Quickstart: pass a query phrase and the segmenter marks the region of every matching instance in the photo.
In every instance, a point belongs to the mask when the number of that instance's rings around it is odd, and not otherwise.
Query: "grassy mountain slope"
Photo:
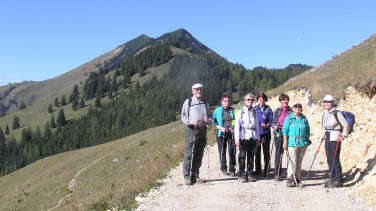
[[[348,87],[349,85],[362,86],[371,80],[376,78],[376,35],[372,35],[370,38],[335,57],[331,60],[324,63],[318,67],[306,72],[292,80],[290,80],[281,86],[269,92],[272,95],[277,95],[285,91],[300,88],[310,89],[313,96],[316,100],[320,99],[326,94],[330,93],[336,97],[342,97],[344,88]]]
[[[75,209],[88,209],[94,206],[98,207],[105,206],[107,202],[112,205],[124,205],[133,199],[138,192],[144,190],[154,181],[159,178],[182,157],[183,149],[183,131],[181,122],[174,122],[170,124],[150,129],[116,141],[92,147],[68,152],[45,158],[15,172],[0,178],[0,185],[1,189],[0,196],[0,210],[16,209],[45,210],[56,205],[61,198],[65,197],[58,209],[68,210]],[[111,162],[116,158],[121,162]],[[71,182],[71,190],[68,188]]]

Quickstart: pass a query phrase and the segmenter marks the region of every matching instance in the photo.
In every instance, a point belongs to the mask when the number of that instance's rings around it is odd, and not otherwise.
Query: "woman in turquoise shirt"
[[[283,148],[288,150],[288,155],[291,157],[288,159],[287,178],[287,187],[294,187],[295,183],[294,179],[296,179],[297,186],[301,180],[301,164],[309,142],[310,130],[309,124],[307,119],[302,113],[302,104],[298,102],[294,102],[292,106],[293,113],[289,114],[285,119],[282,132],[284,137],[284,141]]]

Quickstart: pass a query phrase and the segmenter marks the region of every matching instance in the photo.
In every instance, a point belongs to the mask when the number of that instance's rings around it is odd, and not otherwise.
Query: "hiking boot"
[[[274,177],[275,181],[282,181],[282,178],[278,175],[277,175]]]
[[[333,181],[335,182],[331,182],[329,186],[329,188],[336,188],[343,187],[343,183],[339,181]]]
[[[197,176],[195,182],[199,184],[202,183],[206,182],[205,181],[205,180],[200,178],[200,177]]]
[[[191,185],[191,183],[190,179],[184,179],[184,184],[187,185]]]
[[[248,175],[248,180],[251,182],[255,182],[256,180],[252,175]]]
[[[287,179],[286,183],[287,187],[295,187],[295,182],[291,179]]]
[[[245,176],[243,174],[239,179],[239,181],[243,183],[247,182],[247,180]]]
[[[229,172],[229,175],[232,177],[236,177],[238,175],[234,172]]]
[[[254,171],[250,174],[253,175],[261,175],[261,171],[256,170],[258,171]]]
[[[332,181],[331,180],[327,181],[324,185],[325,185],[325,188],[330,188]]]
[[[224,170],[223,172],[222,170],[222,175],[226,176],[231,175],[226,171],[228,170]]]

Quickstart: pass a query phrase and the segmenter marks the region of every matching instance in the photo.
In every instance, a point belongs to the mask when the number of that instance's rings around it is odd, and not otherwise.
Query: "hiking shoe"
[[[282,181],[282,178],[278,175],[277,175],[274,177],[275,181]]]
[[[222,175],[226,176],[231,175],[226,171],[228,170],[224,170],[223,172],[222,170]]]
[[[251,182],[255,182],[256,180],[252,175],[248,175],[248,180]]]
[[[295,182],[291,179],[287,179],[286,185],[288,186],[286,187],[295,187]]]
[[[229,172],[229,175],[232,177],[236,177],[238,175],[234,172]]]
[[[343,183],[339,181],[336,181],[332,182],[329,184],[329,188],[336,188],[343,187]]]
[[[325,185],[325,188],[330,188],[332,181],[331,180],[327,181],[324,185]]]
[[[201,177],[196,177],[196,178],[195,182],[199,184],[202,183],[206,182],[204,181],[206,180],[199,178]]]
[[[247,182],[247,180],[245,176],[243,174],[239,179],[239,181],[243,183]]]
[[[187,185],[191,185],[191,183],[190,179],[184,179],[184,184]]]

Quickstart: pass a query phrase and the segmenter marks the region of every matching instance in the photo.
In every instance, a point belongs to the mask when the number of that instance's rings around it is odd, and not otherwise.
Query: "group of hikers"
[[[280,107],[273,111],[266,103],[269,98],[262,91],[255,96],[249,93],[244,96],[244,106],[237,108],[231,107],[231,97],[225,93],[221,97],[221,106],[215,109],[213,114],[208,103],[202,99],[203,89],[203,84],[193,84],[192,89],[193,96],[185,100],[182,108],[181,119],[184,124],[184,133],[185,139],[183,169],[184,180],[186,185],[205,182],[199,175],[199,171],[207,142],[207,126],[213,123],[217,130],[217,139],[220,162],[220,170],[224,176],[238,177],[239,182],[257,181],[255,175],[269,176],[271,155],[271,133],[274,133],[275,160],[274,173],[274,179],[282,182],[282,159],[285,150],[287,155],[287,163],[286,183],[289,188],[302,185],[301,167],[303,158],[307,148],[311,144],[309,122],[302,112],[302,102],[295,102],[289,105],[290,98],[286,93],[279,96]],[[323,99],[323,104],[325,111],[322,118],[323,134],[321,142],[325,140],[325,146],[327,161],[331,178],[325,183],[325,187],[332,188],[343,186],[343,178],[340,160],[341,142],[346,138],[350,131],[350,127],[345,117],[341,111],[336,110],[336,101],[332,95],[326,95]],[[261,147],[263,152],[264,166],[263,171],[261,164]],[[227,167],[226,152],[228,153],[229,161]],[[236,146],[240,149],[236,159],[237,151]],[[254,106],[256,100],[258,106]]]

